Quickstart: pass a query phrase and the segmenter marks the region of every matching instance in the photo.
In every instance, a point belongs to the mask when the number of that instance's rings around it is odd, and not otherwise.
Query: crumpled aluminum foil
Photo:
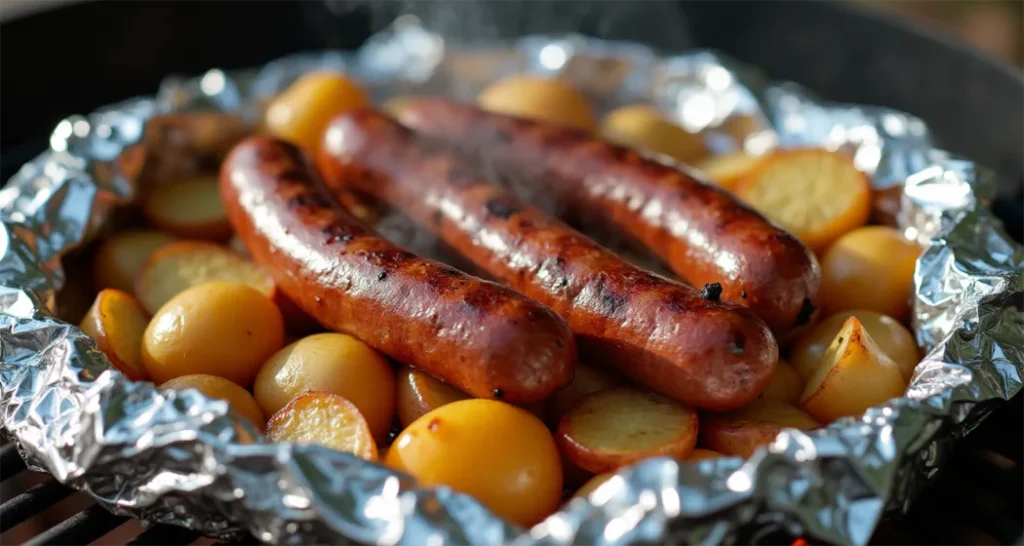
[[[1024,250],[1012,243],[986,208],[991,180],[972,163],[934,149],[926,124],[911,116],[884,108],[824,103],[795,85],[765,83],[750,70],[707,50],[662,57],[642,45],[572,37],[525,37],[513,44],[456,45],[404,18],[353,54],[336,52],[299,55],[270,63],[258,71],[228,74],[215,69],[196,79],[169,79],[155,99],[137,99],[63,121],[52,134],[50,149],[22,168],[0,194],[0,420],[31,466],[89,494],[115,512],[221,535],[244,529],[272,543],[534,544],[723,543],[752,540],[779,529],[836,543],[865,544],[883,513],[905,507],[959,438],[995,405],[1019,392],[1024,368]],[[94,236],[115,205],[131,199],[141,184],[157,183],[197,168],[217,155],[255,118],[260,102],[303,72],[316,67],[343,68],[366,83],[376,99],[403,93],[442,93],[466,99],[499,75],[517,71],[562,74],[605,107],[649,100],[689,129],[702,130],[713,150],[743,148],[755,154],[777,146],[815,145],[848,151],[881,189],[897,187],[897,225],[926,247],[915,272],[914,330],[927,355],[916,371],[906,396],[815,432],[786,431],[747,461],[734,458],[688,463],[656,458],[619,471],[617,478],[528,531],[501,521],[469,497],[441,488],[421,489],[413,480],[372,463],[319,447],[268,444],[224,404],[193,392],[159,392],[149,383],[132,383],[119,374],[79,329],[54,318],[55,296],[66,280],[59,257]],[[228,113],[198,126],[176,113],[213,111]],[[235,132],[222,130],[224,119],[233,119]]]

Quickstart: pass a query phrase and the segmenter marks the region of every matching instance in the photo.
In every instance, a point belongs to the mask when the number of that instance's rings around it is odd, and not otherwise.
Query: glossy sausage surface
[[[723,288],[722,298],[751,308],[780,336],[811,321],[816,311],[821,272],[813,254],[799,241],[717,187],[701,182],[679,165],[663,163],[600,140],[584,132],[487,112],[475,107],[442,99],[424,98],[411,101],[400,109],[401,121],[409,127],[441,139],[472,156],[507,181],[516,192],[538,203],[553,198],[557,212],[575,224],[604,227],[653,251],[680,277],[695,287],[719,281]]]
[[[473,277],[438,262],[421,258],[392,244],[343,210],[326,192],[310,164],[294,145],[257,135],[240,143],[223,163],[221,174],[221,195],[232,224],[256,261],[269,271],[279,287],[305,311],[331,329],[349,333],[391,357],[424,370],[477,397],[499,398],[518,403],[537,402],[571,381],[576,357],[575,340],[567,325],[549,309],[502,286]]]
[[[725,410],[744,406],[757,397],[769,380],[778,357],[778,348],[768,327],[750,311],[738,306],[702,298],[695,290],[632,265],[570,227],[515,197],[510,191],[481,177],[472,165],[440,147],[421,138],[384,115],[369,111],[343,113],[329,125],[317,162],[328,186],[335,192],[358,190],[398,209],[438,235],[448,245],[501,282],[557,311],[576,333],[581,359],[618,369],[632,379],[684,403],[711,410]]]

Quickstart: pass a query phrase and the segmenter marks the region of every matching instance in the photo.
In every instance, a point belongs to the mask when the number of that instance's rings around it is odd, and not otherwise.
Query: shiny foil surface
[[[0,194],[0,420],[33,469],[46,471],[116,512],[222,535],[244,530],[271,543],[484,544],[746,543],[777,528],[836,543],[865,544],[883,513],[905,507],[952,447],[991,408],[1019,392],[1024,364],[1024,251],[1010,240],[985,205],[991,190],[991,178],[975,164],[935,149],[926,125],[917,118],[885,108],[825,103],[794,84],[770,84],[747,78],[754,72],[708,50],[662,55],[638,44],[602,41],[577,36],[525,37],[512,44],[453,45],[406,17],[353,53],[315,52],[275,61],[258,70],[230,74],[214,69],[195,79],[169,78],[154,98],[135,99],[61,122],[52,135],[49,149],[18,172]],[[689,130],[702,130],[711,149],[762,152],[776,146],[822,146],[851,153],[859,167],[874,176],[878,189],[895,189],[892,221],[926,248],[916,266],[913,327],[927,357],[917,368],[906,396],[814,432],[786,431],[747,461],[733,458],[688,463],[656,458],[625,469],[585,500],[577,500],[529,531],[499,520],[471,498],[444,488],[420,488],[415,481],[378,465],[319,447],[269,444],[219,402],[194,392],[160,392],[149,383],[127,381],[77,327],[54,319],[55,299],[69,272],[61,269],[60,256],[94,237],[117,204],[131,200],[141,185],[165,182],[217,159],[253,124],[265,99],[308,69],[340,67],[365,83],[376,100],[405,93],[436,93],[467,99],[500,75],[522,71],[564,75],[592,97],[602,110],[627,102],[650,101]]]

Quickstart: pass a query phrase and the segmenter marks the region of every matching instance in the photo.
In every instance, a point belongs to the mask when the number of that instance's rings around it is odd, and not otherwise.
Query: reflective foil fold
[[[69,117],[54,130],[49,149],[22,168],[0,194],[0,420],[31,466],[89,494],[115,512],[221,535],[245,529],[261,540],[276,543],[532,544],[729,543],[780,529],[837,543],[865,544],[884,512],[905,507],[955,442],[995,405],[1019,392],[1024,368],[1024,252],[1009,239],[986,207],[991,178],[972,163],[935,149],[924,121],[886,108],[824,103],[794,84],[767,84],[753,71],[708,50],[664,56],[638,44],[603,41],[577,36],[525,37],[513,44],[454,45],[405,17],[356,52],[309,53],[274,61],[259,70],[234,73],[213,70],[196,79],[168,79],[155,98],[125,101],[90,115]],[[564,75],[605,109],[638,100],[652,102],[687,129],[701,130],[711,149],[759,153],[776,146],[822,146],[851,153],[860,168],[873,175],[878,189],[896,189],[892,222],[925,247],[915,273],[913,329],[927,355],[915,373],[906,396],[814,432],[786,431],[748,460],[726,459],[688,463],[656,458],[625,469],[585,500],[575,500],[529,532],[501,521],[469,497],[443,488],[420,488],[415,481],[383,467],[319,447],[267,444],[222,403],[193,392],[166,392],[123,378],[78,328],[53,318],[56,294],[66,281],[59,257],[94,236],[116,205],[132,199],[141,184],[157,184],[196,170],[215,159],[252,125],[264,100],[305,71],[320,67],[343,68],[367,84],[375,99],[406,93],[440,93],[467,99],[501,74],[522,71]]]

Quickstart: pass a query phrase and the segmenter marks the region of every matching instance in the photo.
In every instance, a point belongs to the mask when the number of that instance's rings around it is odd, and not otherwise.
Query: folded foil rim
[[[88,494],[116,513],[189,527],[208,534],[227,535],[244,530],[269,543],[482,544],[594,544],[747,542],[779,529],[836,543],[865,544],[884,512],[905,508],[955,443],[996,405],[1019,392],[1024,369],[1023,250],[1012,242],[986,207],[992,179],[972,163],[936,149],[923,121],[891,109],[823,102],[793,83],[766,83],[744,66],[710,50],[663,56],[642,45],[572,36],[527,36],[511,44],[453,45],[405,17],[354,53],[325,52],[278,59],[255,72],[210,71],[195,80],[169,78],[155,99],[134,99],[60,122],[45,153],[25,165],[0,192],[0,421],[30,466]],[[422,90],[469,98],[482,81],[512,70],[561,75],[613,105],[643,98],[686,127],[707,130],[709,147],[758,153],[776,146],[816,145],[849,152],[880,188],[903,185],[896,222],[906,235],[926,246],[915,271],[912,326],[920,344],[928,349],[905,396],[813,432],[787,430],[745,462],[736,458],[686,463],[656,458],[625,469],[586,499],[577,499],[529,531],[500,520],[471,498],[444,488],[422,488],[412,479],[384,467],[320,447],[267,444],[224,404],[193,391],[161,392],[151,384],[128,382],[78,328],[54,319],[55,298],[65,279],[59,256],[92,238],[115,205],[134,196],[147,152],[146,121],[155,116],[213,109],[251,121],[260,101],[305,70],[320,67],[344,68],[368,84],[374,97]],[[738,115],[749,116],[753,128],[738,140],[716,130]],[[498,60],[480,76],[481,59]]]

